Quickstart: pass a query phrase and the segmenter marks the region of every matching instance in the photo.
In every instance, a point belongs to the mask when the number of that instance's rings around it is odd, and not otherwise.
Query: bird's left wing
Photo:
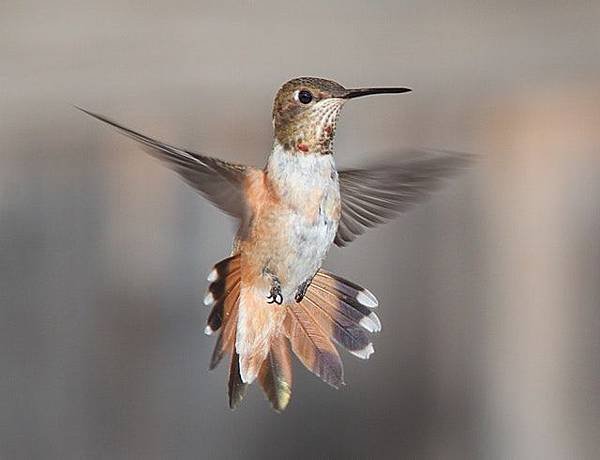
[[[341,197],[341,217],[337,233],[334,241],[337,246],[344,247],[367,229],[390,220],[411,206],[423,200],[436,188],[441,184],[443,178],[453,174],[466,167],[475,156],[469,154],[450,152],[427,153],[423,152],[414,152],[395,162],[367,169],[349,169],[339,171],[339,181]]]
[[[242,183],[248,169],[246,166],[227,162],[175,147],[164,143],[127,128],[101,115],[93,113],[87,110],[77,107],[81,111],[116,128],[121,133],[141,143],[148,153],[164,162],[175,171],[190,185],[215,205],[228,214],[238,218],[243,216],[245,206],[242,191]]]

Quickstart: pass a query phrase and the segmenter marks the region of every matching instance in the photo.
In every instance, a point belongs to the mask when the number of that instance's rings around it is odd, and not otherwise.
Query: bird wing
[[[367,169],[348,169],[339,171],[339,181],[341,197],[341,217],[337,233],[334,241],[337,246],[343,247],[370,228],[390,220],[410,207],[428,197],[431,191],[441,185],[442,179],[466,167],[474,157],[469,154],[450,152],[427,153],[423,152],[413,152],[401,160]]]
[[[121,125],[101,115],[93,113],[87,110],[77,107],[81,111],[116,128],[121,133],[141,143],[146,151],[153,156],[164,162],[175,171],[190,185],[202,195],[223,211],[237,218],[241,218],[244,212],[244,203],[242,189],[242,183],[248,167],[241,165],[227,162],[175,147],[151,138]]]

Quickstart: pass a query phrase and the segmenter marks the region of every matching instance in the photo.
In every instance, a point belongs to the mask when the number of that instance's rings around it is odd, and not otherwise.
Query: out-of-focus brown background
[[[0,457],[8,459],[135,458],[441,458],[544,459],[597,458],[600,447],[600,39],[600,2],[497,1],[315,2],[94,1],[2,1],[0,5]],[[298,75],[319,75],[350,85],[406,85],[415,88],[410,95],[368,98],[348,104],[340,120],[336,145],[338,166],[355,166],[410,146],[475,152],[486,157],[474,170],[456,179],[430,200],[389,225],[370,231],[345,250],[333,249],[325,266],[372,289],[378,296],[384,329],[375,340],[376,352],[366,363],[344,354],[347,387],[335,392],[297,365],[293,401],[283,416],[274,414],[256,387],[236,413],[226,408],[225,367],[209,373],[207,363],[214,341],[202,333],[207,312],[202,303],[206,275],[214,262],[228,255],[234,225],[130,141],[71,108],[74,103],[105,114],[159,138],[231,160],[262,164],[271,144],[271,99],[281,82]]]

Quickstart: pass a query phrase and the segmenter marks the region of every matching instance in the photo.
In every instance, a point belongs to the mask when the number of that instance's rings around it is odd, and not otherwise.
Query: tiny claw
[[[298,288],[295,295],[295,299],[296,303],[300,303],[303,299],[312,281],[312,277],[310,279],[302,283]]]
[[[266,303],[272,304],[274,303],[280,305],[283,303],[283,298],[279,287],[274,287],[271,289],[270,294],[267,298],[268,302]]]

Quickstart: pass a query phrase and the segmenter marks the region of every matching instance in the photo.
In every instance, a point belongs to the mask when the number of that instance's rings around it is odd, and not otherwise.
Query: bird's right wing
[[[141,143],[148,153],[164,162],[175,171],[190,185],[202,195],[226,213],[238,218],[242,218],[245,205],[242,190],[242,185],[248,166],[230,163],[169,145],[127,128],[101,115],[93,113],[77,106],[78,109],[91,116],[114,127],[121,133]]]

